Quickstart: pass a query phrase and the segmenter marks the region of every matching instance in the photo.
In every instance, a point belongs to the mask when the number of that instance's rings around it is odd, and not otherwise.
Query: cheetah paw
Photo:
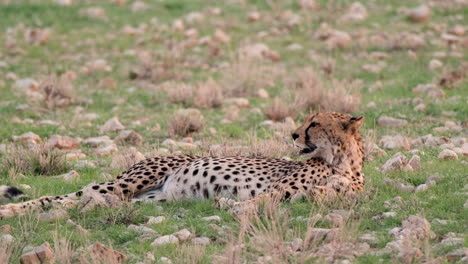
[[[233,207],[236,202],[235,200],[229,198],[221,197],[215,197],[215,204],[216,208],[221,209],[229,209]]]

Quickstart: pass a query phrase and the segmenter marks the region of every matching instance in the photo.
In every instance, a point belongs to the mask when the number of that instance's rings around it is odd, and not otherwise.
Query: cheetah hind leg
[[[164,192],[159,188],[160,189],[152,190],[145,192],[137,196],[131,200],[133,203],[142,202],[148,203],[159,202],[164,202],[168,200],[168,197],[166,193]]]

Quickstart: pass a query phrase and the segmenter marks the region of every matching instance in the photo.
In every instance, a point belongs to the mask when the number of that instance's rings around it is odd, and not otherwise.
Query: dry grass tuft
[[[47,109],[53,110],[66,107],[71,104],[76,103],[73,86],[69,78],[65,75],[60,77],[54,76],[50,76],[41,82],[39,89],[44,97],[44,104]]]
[[[53,235],[54,247],[55,259],[57,263],[66,264],[71,264],[73,260],[74,250],[73,252],[72,247],[69,240],[63,237],[59,238],[58,235],[57,230]]]
[[[203,108],[215,108],[220,107],[223,103],[223,93],[219,85],[212,79],[210,79],[204,83],[200,83],[197,85],[197,89],[195,93],[195,97],[194,102],[195,106]]]
[[[289,86],[292,87],[296,96],[296,103],[299,107],[304,108],[313,108],[321,104],[324,93],[324,89],[321,81],[319,76],[312,67],[308,67],[299,71],[296,78],[293,82],[290,82]]]
[[[285,156],[289,156],[292,154],[293,150],[292,146],[285,140],[275,138],[260,140],[254,135],[249,136],[248,142],[236,141],[232,141],[227,144],[209,144],[209,156],[218,156],[222,157],[231,156],[264,157],[281,158]]]
[[[266,107],[265,112],[266,117],[270,120],[277,121],[282,121],[287,117],[293,117],[296,115],[297,111],[296,112],[297,106],[296,108],[294,104],[288,104],[285,100],[278,98],[280,97],[275,97],[271,103]]]
[[[190,105],[192,99],[194,95],[194,87],[191,85],[184,83],[177,83],[169,82],[164,85],[165,90],[169,97],[170,102],[173,103],[180,103],[186,105]]]
[[[273,67],[269,68],[260,64],[257,60],[248,57],[238,56],[237,58],[233,58],[230,65],[225,69],[223,71],[223,75],[220,84],[223,89],[225,95],[231,97],[236,97],[253,96],[257,95],[258,89],[263,88],[267,85],[272,85],[272,76],[278,78],[280,74],[280,69]]]
[[[64,153],[54,148],[49,147],[45,144],[40,144],[30,148],[26,148],[22,146],[11,146],[8,150],[8,155],[5,155],[1,161],[2,169],[11,174],[17,174],[19,173],[29,175],[55,175],[66,172],[68,168]]]
[[[204,126],[204,117],[198,109],[188,108],[190,109],[181,109],[176,112],[169,120],[168,131],[171,136],[186,136],[192,133],[199,132]]]
[[[204,246],[191,245],[183,244],[177,248],[177,254],[178,258],[174,259],[174,263],[187,264],[193,264],[202,263],[203,258],[206,253],[205,251],[206,251]]]
[[[113,169],[121,171],[129,168],[135,164],[145,159],[145,156],[141,153],[135,148],[134,147],[130,147],[130,148],[114,156],[113,155],[112,161],[110,167]]]
[[[337,80],[333,79],[332,82],[332,89],[327,92],[324,97],[321,105],[325,111],[332,111],[346,113],[352,113],[357,111],[361,103],[360,83],[355,81],[356,82],[350,82],[342,80]]]

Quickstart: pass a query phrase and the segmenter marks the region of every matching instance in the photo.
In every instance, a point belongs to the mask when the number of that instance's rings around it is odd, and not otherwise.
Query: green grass
[[[453,17],[468,13],[467,7],[453,8],[432,8],[433,13],[429,24],[412,24],[397,8],[418,6],[419,2],[402,0],[362,2],[368,9],[369,19],[356,23],[339,22],[339,18],[353,1],[319,1],[323,8],[315,11],[301,11],[295,1],[248,1],[245,5],[230,3],[235,1],[198,0],[146,1],[148,9],[132,13],[130,0],[122,8],[107,1],[75,1],[72,6],[59,6],[48,0],[19,0],[0,5],[0,43],[15,39],[14,48],[0,47],[0,60],[8,64],[0,70],[0,144],[10,144],[13,136],[32,131],[45,140],[55,134],[85,138],[99,135],[99,128],[107,119],[117,116],[126,127],[140,133],[144,139],[143,146],[136,147],[143,153],[156,148],[168,137],[168,118],[184,105],[170,103],[165,92],[156,87],[161,84],[156,80],[131,80],[129,72],[141,66],[141,59],[125,54],[132,50],[166,54],[168,48],[187,40],[182,33],[172,29],[172,23],[192,12],[204,13],[204,20],[191,25],[185,21],[186,28],[196,28],[201,36],[211,36],[218,26],[230,35],[232,42],[220,45],[221,54],[217,57],[210,56],[210,46],[198,46],[186,49],[179,54],[187,63],[178,65],[172,71],[189,73],[184,81],[193,84],[211,78],[221,80],[225,71],[220,65],[231,63],[239,47],[248,43],[264,43],[281,55],[281,61],[274,63],[266,61],[259,65],[284,69],[285,76],[267,76],[274,84],[265,86],[271,97],[284,95],[289,78],[302,68],[312,66],[320,73],[325,85],[331,85],[320,69],[322,64],[312,52],[335,62],[333,79],[362,81],[361,106],[357,113],[365,116],[364,133],[373,128],[378,136],[401,134],[413,138],[433,133],[432,128],[442,126],[449,119],[464,125],[463,132],[447,132],[444,137],[466,137],[468,85],[466,78],[453,89],[443,89],[447,99],[434,99],[419,95],[428,108],[425,112],[415,112],[413,104],[398,104],[396,100],[415,97],[411,90],[419,84],[435,82],[441,78],[443,70],[429,70],[428,65],[435,52],[447,51],[446,46],[439,46],[429,41],[440,36],[441,32],[434,32],[431,23],[440,23],[451,27],[464,22]],[[215,208],[213,201],[179,201],[174,203],[138,204],[120,210],[100,209],[82,214],[76,208],[68,211],[71,219],[90,231],[87,236],[80,235],[64,220],[52,223],[38,222],[34,214],[0,221],[0,225],[11,224],[16,241],[11,263],[17,262],[22,248],[28,245],[36,246],[46,241],[54,245],[54,233],[69,240],[74,250],[99,241],[130,256],[128,263],[143,261],[148,251],[158,260],[163,256],[183,264],[184,247],[172,245],[154,249],[150,245],[154,238],[142,239],[139,234],[126,228],[130,224],[145,224],[147,216],[166,216],[164,223],[149,226],[159,235],[168,235],[186,227],[196,235],[210,238],[213,242],[201,251],[201,263],[211,263],[214,255],[222,255],[226,249],[226,241],[239,233],[239,222],[227,212]],[[451,231],[464,238],[467,248],[468,211],[464,206],[468,181],[465,156],[455,161],[442,161],[436,158],[441,149],[425,147],[420,150],[422,168],[414,172],[393,172],[383,176],[379,171],[380,166],[397,151],[389,150],[387,155],[366,163],[364,171],[367,183],[365,194],[357,200],[351,222],[354,237],[373,232],[379,240],[375,251],[382,248],[393,239],[387,232],[412,215],[424,216],[431,223],[435,218],[449,220],[447,225],[431,224],[437,237],[429,242],[433,246]],[[201,109],[206,120],[205,129],[194,135],[194,139],[210,143],[247,142],[253,134],[259,139],[276,138],[271,130],[260,124],[266,117],[252,112],[253,108],[263,109],[271,101],[252,96],[248,98],[251,107],[239,111],[239,119],[229,124],[221,124],[230,108]],[[386,49],[372,44],[328,51],[323,42],[312,37],[322,22],[336,29],[349,32],[360,31],[369,36],[382,32],[393,34],[404,31],[424,32],[427,45],[413,52],[418,59],[411,59],[407,50]],[[23,93],[14,88],[14,81],[5,79],[8,72],[14,72],[19,79],[32,78],[39,81],[51,73],[61,74],[68,71],[74,71],[79,76],[73,83],[78,104],[62,109],[44,111],[43,107],[32,104]],[[81,146],[82,151],[88,155],[86,159],[97,161],[97,168],[78,169],[81,178],[71,183],[44,175],[27,175],[14,179],[9,177],[8,168],[1,168],[0,184],[30,184],[29,197],[56,195],[73,192],[92,182],[103,182],[102,173],[117,174],[110,168],[111,156],[97,157],[92,149]],[[325,215],[335,209],[350,208],[337,204],[323,207],[306,200],[280,205],[289,215],[287,227],[303,234],[307,229],[307,223],[296,219],[318,213]],[[436,173],[443,176],[436,185],[421,193],[406,193],[383,183],[386,177],[417,186]],[[52,33],[45,45],[33,45],[25,42],[23,28],[50,28]],[[387,53],[386,66],[379,74],[364,72],[362,65],[378,63],[363,55],[376,51]],[[384,128],[376,125],[376,120],[383,115],[405,118],[410,124],[401,128]],[[111,72],[82,73],[81,69],[87,62],[104,58],[112,68]],[[280,34],[271,29],[285,30],[289,27],[279,18],[285,9],[301,15],[302,23]],[[356,259],[356,263],[395,263],[400,261],[394,255],[374,256],[367,254]],[[456,50],[461,56],[441,59],[445,68],[454,70],[468,60],[468,54],[460,47]],[[106,12],[106,20],[94,19],[81,14],[82,9],[99,6]],[[14,123],[12,117],[37,121],[50,119],[59,122],[61,126]],[[130,36],[122,33],[123,26],[129,25],[137,27],[141,23],[147,27],[142,35]],[[85,113],[96,113],[100,118],[88,122],[76,119],[78,107]],[[404,201],[397,209],[384,208],[384,202],[400,195]],[[115,80],[117,88],[113,90],[97,86],[107,76]],[[259,11],[262,17],[257,23],[247,23],[247,13]],[[443,257],[454,247],[431,250],[430,257]],[[200,218],[218,214],[223,220],[219,223],[207,223]],[[396,211],[396,218],[377,219],[373,217],[387,211]],[[206,11],[211,7],[221,8],[221,16],[211,15]],[[304,48],[299,51],[290,51],[285,48],[295,42]],[[294,119],[299,125],[307,113],[306,109]],[[16,110],[19,104],[30,104],[29,108],[23,111]],[[143,125],[133,125],[132,121],[146,117]],[[317,227],[331,227],[326,221],[318,221]],[[377,81],[382,83],[381,89],[370,91]],[[444,111],[455,111],[454,117],[443,116]],[[279,2],[280,12],[275,9],[270,2]],[[377,108],[365,107],[370,102],[376,102]],[[208,131],[211,126],[217,130],[216,136]],[[0,161],[9,154],[0,152]],[[219,233],[219,229],[228,230],[225,235]],[[157,27],[150,21],[157,17]],[[259,37],[259,32],[266,32],[265,37]],[[160,124],[161,130],[153,129]],[[112,138],[118,134],[109,133]]]

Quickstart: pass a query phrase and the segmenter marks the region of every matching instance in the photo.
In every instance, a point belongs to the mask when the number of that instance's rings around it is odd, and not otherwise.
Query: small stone
[[[402,153],[398,152],[388,160],[382,166],[380,170],[382,173],[386,173],[392,171],[398,171],[402,169],[408,162],[407,158]]]
[[[129,229],[133,231],[137,232],[141,234],[148,234],[153,235],[158,233],[154,230],[148,227],[135,225],[129,225],[128,228]]]
[[[151,246],[157,246],[171,244],[177,244],[179,243],[179,239],[176,236],[172,235],[167,235],[160,237],[154,240],[151,244]]]
[[[159,216],[157,217],[149,217],[149,219],[147,223],[148,224],[159,224],[163,222],[166,218],[163,216]]]
[[[367,19],[368,15],[366,7],[359,2],[354,2],[351,6],[346,14],[345,13],[344,20],[349,21],[357,21],[355,22],[363,21]]]
[[[219,222],[221,221],[221,217],[220,217],[216,215],[212,216],[206,217],[204,217],[201,219],[208,222]]]
[[[249,106],[249,100],[245,98],[229,98],[225,100],[225,103],[230,104],[232,104],[237,106],[241,108],[248,108]]]
[[[209,238],[205,237],[196,237],[191,240],[191,242],[195,245],[206,246],[210,244],[210,242],[211,242]]]
[[[409,150],[411,146],[411,143],[409,139],[402,135],[398,134],[399,135],[391,136],[383,136],[379,142],[384,148],[389,149],[398,149],[403,148],[401,149]]]
[[[5,224],[5,225],[0,226],[0,233],[6,234],[10,234],[12,230],[11,226],[9,224]]]
[[[378,243],[378,239],[372,234],[364,234],[358,238],[358,241],[367,243],[372,246],[376,246]]]
[[[458,36],[464,36],[465,34],[465,30],[463,26],[461,25],[456,25],[450,29],[449,32],[451,34]]]
[[[418,185],[415,190],[415,192],[424,192],[428,190],[429,186],[426,184],[420,184],[422,185]]]
[[[444,238],[440,243],[441,246],[462,246],[464,243],[465,238],[449,237],[448,238]]]
[[[162,263],[168,264],[172,264],[173,263],[169,258],[165,257],[161,257],[160,260]]]
[[[93,258],[93,261],[95,261],[99,263],[116,263],[114,264],[124,263],[128,258],[126,255],[120,252],[110,248],[108,248],[102,244],[98,242],[95,243],[88,248],[90,251]]]
[[[398,128],[404,126],[408,124],[408,121],[401,119],[394,118],[387,116],[382,116],[377,120],[377,124],[380,126],[387,127],[391,127]]]
[[[120,131],[125,129],[126,128],[122,125],[117,117],[114,117],[110,119],[100,128],[101,133],[116,132]]]
[[[431,13],[430,9],[426,5],[422,5],[418,7],[410,10],[408,16],[413,22],[417,22],[419,23],[428,21],[430,17]]]
[[[257,91],[257,95],[261,98],[264,99],[268,99],[269,97],[269,93],[264,89],[260,89]]]
[[[28,132],[18,136],[13,136],[12,138],[14,142],[18,142],[18,141],[26,144],[29,146],[36,145],[41,142],[41,137],[36,134],[32,132]]]
[[[39,214],[38,217],[39,221],[50,222],[55,222],[61,220],[63,220],[69,218],[68,212],[63,209],[58,209],[51,210],[48,212]]]
[[[20,258],[20,262],[23,264],[30,264],[55,263],[55,258],[54,253],[49,243],[45,241],[45,243],[38,247],[33,248],[33,250],[27,253],[23,254]]]
[[[76,223],[70,219],[68,219],[67,222],[67,224],[73,227],[75,227],[76,231],[81,234],[84,235],[85,235],[89,233],[89,231],[85,229],[80,225]]]
[[[115,153],[119,150],[118,149],[116,145],[112,143],[113,144],[105,145],[107,146],[102,146],[97,149],[96,150],[96,154],[100,156],[111,155],[109,154]]]
[[[138,146],[142,144],[143,140],[142,136],[134,131],[132,130],[123,130],[125,131],[121,131],[119,135],[114,139],[114,142],[117,144],[128,144]]]
[[[413,170],[417,170],[421,168],[420,159],[421,158],[417,155],[413,155],[411,159],[410,159],[408,163],[411,167]]]
[[[53,177],[56,178],[61,178],[65,181],[68,182],[72,182],[80,177],[79,173],[77,171],[73,170],[67,173],[56,176]]]
[[[4,245],[8,245],[7,246],[12,244],[15,240],[15,239],[12,235],[8,234],[3,234],[5,235],[0,235],[0,243]]]
[[[183,229],[173,234],[176,238],[177,237],[180,242],[183,242],[193,237],[194,236],[190,231],[186,229]]]
[[[260,13],[258,12],[252,12],[250,13],[249,13],[247,18],[249,22],[254,22],[259,20],[260,18]]]
[[[443,63],[440,61],[436,59],[432,59],[429,63],[429,69],[433,70],[438,69],[442,67],[443,67]]]
[[[449,159],[458,160],[458,156],[456,152],[453,151],[448,149],[445,149],[439,153],[438,158],[441,159],[447,160]]]
[[[81,142],[84,143],[82,144],[88,145],[91,147],[96,148],[100,146],[112,144],[114,142],[107,136],[101,136],[99,137],[93,137],[87,138]]]

